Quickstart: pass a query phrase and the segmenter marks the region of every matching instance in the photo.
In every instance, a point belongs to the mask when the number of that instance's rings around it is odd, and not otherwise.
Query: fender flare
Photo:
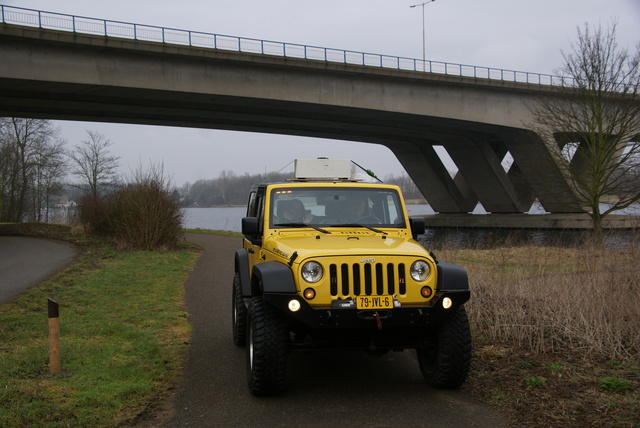
[[[439,290],[469,290],[469,285],[468,276],[466,270],[461,267],[451,263],[442,262],[438,262],[437,267],[438,275],[437,286]]]
[[[247,297],[251,297],[251,279],[249,271],[249,267],[248,254],[246,249],[238,249],[235,254],[235,272],[239,274],[240,281],[242,289],[243,296]]]
[[[253,295],[268,293],[296,293],[295,283],[292,271],[290,267],[275,261],[269,261],[254,265],[252,275],[252,289]]]

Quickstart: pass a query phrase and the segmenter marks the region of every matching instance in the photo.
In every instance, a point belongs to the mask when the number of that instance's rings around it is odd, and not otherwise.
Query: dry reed
[[[454,249],[441,251],[442,258],[460,264],[468,270],[472,289],[472,297],[467,307],[475,338],[491,341],[505,341],[537,352],[550,353],[576,351],[590,357],[630,361],[640,361],[640,250],[636,244],[623,249],[597,250],[587,244],[574,248],[526,246],[504,247],[485,250]]]

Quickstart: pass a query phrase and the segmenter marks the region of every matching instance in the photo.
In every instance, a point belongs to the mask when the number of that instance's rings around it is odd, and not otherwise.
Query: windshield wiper
[[[291,222],[289,223],[279,223],[274,225],[276,226],[287,227],[300,228],[309,227],[314,229],[322,233],[328,234],[332,233],[328,231],[319,227],[304,223],[300,222]]]
[[[380,233],[386,235],[387,235],[387,233],[383,231],[370,226],[354,223],[348,223],[344,224],[339,224],[331,226],[333,227],[359,227],[366,228],[376,233]]]

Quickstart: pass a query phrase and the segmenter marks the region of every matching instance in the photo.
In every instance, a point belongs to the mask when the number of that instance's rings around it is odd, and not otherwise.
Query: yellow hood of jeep
[[[296,264],[310,257],[339,256],[386,255],[394,256],[405,255],[428,257],[426,249],[410,237],[394,234],[384,235],[366,231],[341,230],[337,231],[332,230],[332,234],[324,234],[304,232],[290,232],[277,234],[266,239],[263,245],[264,250],[284,259],[289,259],[293,253],[297,252]]]

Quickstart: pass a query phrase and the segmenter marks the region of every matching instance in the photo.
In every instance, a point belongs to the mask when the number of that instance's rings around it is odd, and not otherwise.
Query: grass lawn
[[[181,363],[182,352],[187,345],[190,330],[183,307],[183,287],[188,272],[198,257],[198,252],[185,246],[184,250],[171,252],[118,252],[96,240],[81,238],[72,238],[82,248],[78,257],[63,271],[0,308],[0,423],[3,427],[34,426],[117,426],[134,419],[173,382]],[[59,374],[50,375],[47,308],[48,297],[60,304],[60,317],[62,370]]]

